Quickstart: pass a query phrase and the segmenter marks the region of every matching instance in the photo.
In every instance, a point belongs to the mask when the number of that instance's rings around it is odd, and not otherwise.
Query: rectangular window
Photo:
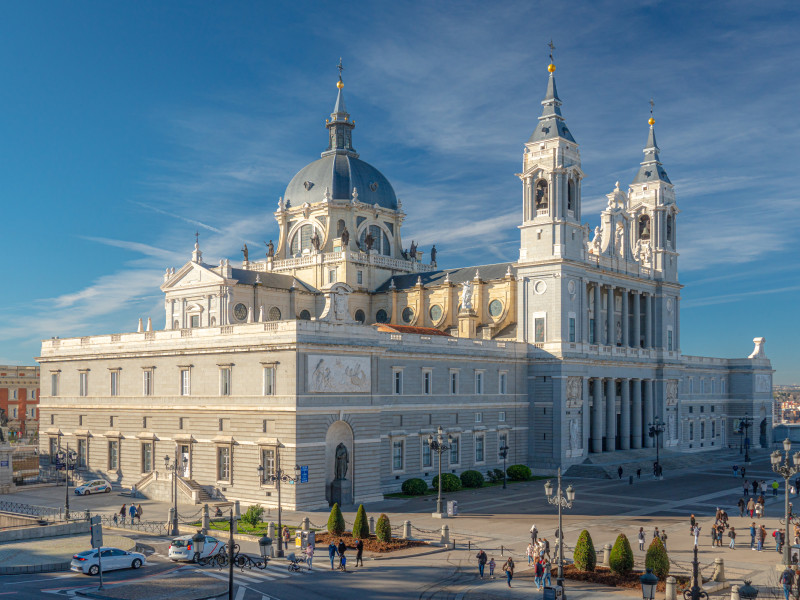
[[[59,373],[51,373],[51,396],[58,396],[59,382]]]
[[[714,394],[715,392],[715,379],[712,378],[711,381],[711,393]]]
[[[693,413],[693,408],[694,407],[690,406],[688,408],[689,413]]]
[[[359,270],[358,272],[357,270],[357,282],[358,284],[362,284],[363,282],[363,272]]]
[[[119,395],[119,371],[110,371],[110,395],[115,396]]]
[[[110,440],[108,443],[108,470],[117,470],[119,462],[118,461],[119,444],[118,440]]]
[[[190,321],[191,325],[189,325],[193,328],[197,328],[200,327],[200,316],[198,315],[191,315]]]
[[[500,411],[498,414],[498,421],[501,422],[505,422],[506,420],[506,412],[504,411]]]
[[[502,450],[504,448],[508,448],[508,432],[502,432],[498,434],[498,450]]]
[[[330,269],[329,272],[328,283],[332,283],[336,282],[336,269]]]
[[[231,369],[228,367],[224,367],[220,369],[220,396],[229,396],[231,393]]]
[[[576,340],[576,317],[569,317],[569,342],[574,343]]]
[[[84,397],[88,395],[88,372],[79,372],[79,396]]]
[[[475,437],[475,462],[480,463],[484,462],[484,440],[485,438],[483,434],[477,434]]]
[[[722,394],[725,394],[725,390],[726,386],[725,384],[725,380],[721,380],[720,386],[720,390]]]
[[[458,371],[450,371],[450,395],[454,395],[458,393],[458,379],[459,375]]]
[[[591,344],[595,344],[595,325],[594,327],[595,319],[590,317],[589,322],[589,343]]]
[[[83,426],[83,419],[84,419],[83,415],[79,415],[78,418],[78,424],[79,426]]]
[[[153,471],[153,442],[143,442],[141,449],[141,465],[142,473],[148,473]]]
[[[148,418],[147,416],[143,416],[142,419],[142,428],[147,430]]]
[[[690,377],[689,380],[689,390],[690,394],[693,394],[694,392],[694,385],[693,378]]]
[[[481,423],[482,421],[482,413],[478,412],[474,415],[475,423]]]
[[[49,450],[50,464],[55,464],[57,459],[58,447],[58,439],[52,436],[49,440]]]
[[[264,469],[262,483],[267,483],[272,482],[275,475],[276,467],[276,452],[275,448],[262,448],[261,453],[261,464]]]
[[[392,466],[394,471],[399,471],[403,470],[404,460],[404,440],[400,439],[398,440],[393,440],[392,451]]]
[[[703,439],[705,438],[705,421],[701,421],[700,426],[700,438]]]
[[[50,424],[53,425],[54,425],[55,416],[56,415],[52,414],[50,416]]]
[[[179,417],[178,424],[178,429],[182,430],[186,427],[184,427],[185,424],[184,417]]]
[[[12,417],[13,419],[17,419],[18,414],[18,410],[15,406],[12,411]]]
[[[185,396],[190,395],[191,378],[189,369],[182,369],[180,372],[180,394]]]
[[[690,440],[694,440],[694,423],[689,422],[689,438]]]
[[[475,371],[475,394],[484,394],[484,373],[481,371]]]
[[[701,405],[700,408],[700,413],[703,413],[704,411],[704,406]]]
[[[450,465],[460,465],[460,436],[453,436],[451,445],[450,450]]]
[[[507,394],[507,373],[501,372],[499,375],[499,394]]]
[[[423,370],[422,375],[422,393],[425,395],[430,395],[432,392],[432,374],[431,370]]]
[[[534,339],[534,343],[543,343],[545,340],[545,319],[541,317],[534,318],[534,332],[535,330]]]
[[[150,368],[143,371],[143,396],[151,396],[153,393],[153,372]]]
[[[430,447],[426,438],[421,439],[422,446],[421,450],[422,462],[422,468],[432,468],[432,452]]]
[[[401,395],[403,392],[403,374],[402,370],[393,370],[393,395]]]
[[[217,447],[217,479],[220,481],[230,481],[230,447],[226,446]]]
[[[275,366],[265,366],[263,374],[263,392],[265,396],[275,395]]]
[[[109,427],[113,427],[114,425],[114,416],[109,416]]]
[[[713,439],[716,435],[716,421],[711,421],[711,436]]]

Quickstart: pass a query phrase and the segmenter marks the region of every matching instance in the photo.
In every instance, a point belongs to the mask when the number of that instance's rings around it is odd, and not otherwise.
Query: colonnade
[[[655,412],[654,389],[654,380],[634,378],[607,378],[597,377],[591,379],[593,404],[589,419],[590,427],[590,451],[594,453],[611,452],[617,450],[617,437],[619,441],[619,449],[624,450],[654,447],[654,440],[648,436],[648,424],[653,422]],[[617,413],[619,417],[619,431],[617,431]],[[617,402],[619,398],[619,414],[617,411]],[[616,393],[619,384],[619,394]]]

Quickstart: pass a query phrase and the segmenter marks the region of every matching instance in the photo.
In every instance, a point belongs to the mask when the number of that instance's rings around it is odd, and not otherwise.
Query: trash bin
[[[453,517],[458,515],[458,502],[455,500],[448,500],[447,503],[447,517]]]
[[[303,532],[299,529],[297,529],[295,535],[295,544],[296,548],[303,548],[303,538],[302,534]]]

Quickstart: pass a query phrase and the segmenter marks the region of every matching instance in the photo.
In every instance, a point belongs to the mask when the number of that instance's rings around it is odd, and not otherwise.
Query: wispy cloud
[[[681,307],[684,309],[730,303],[739,301],[751,297],[767,295],[774,295],[792,292],[800,290],[800,285],[791,285],[782,287],[741,292],[703,297],[682,302]]]

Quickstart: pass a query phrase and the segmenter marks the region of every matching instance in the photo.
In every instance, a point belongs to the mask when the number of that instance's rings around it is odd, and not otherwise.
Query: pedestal
[[[458,315],[458,337],[463,338],[476,338],[476,332],[478,319],[478,315],[472,310],[466,310],[462,309]]]
[[[331,503],[338,503],[340,507],[345,506],[350,506],[353,504],[352,485],[350,481],[346,479],[341,480],[334,480],[330,485],[330,493]]]

